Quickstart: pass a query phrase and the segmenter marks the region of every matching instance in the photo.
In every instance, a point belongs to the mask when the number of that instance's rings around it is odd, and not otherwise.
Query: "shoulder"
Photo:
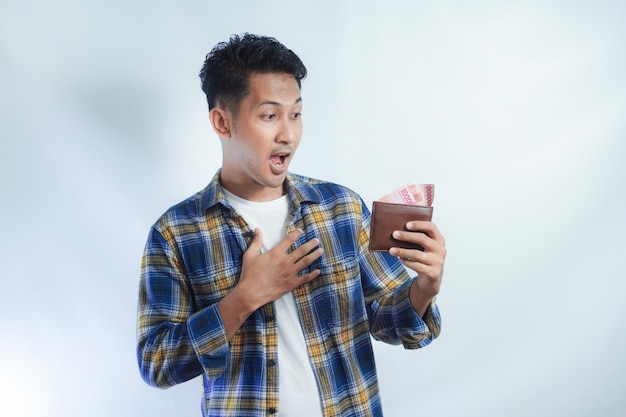
[[[220,193],[219,178],[220,172],[218,171],[205,188],[167,209],[160,217],[155,224],[155,228],[164,227],[169,227],[173,225],[181,225],[197,223],[205,220],[206,215],[211,212],[211,208],[217,207],[220,200],[219,193]]]
[[[289,179],[290,184],[296,189],[307,195],[310,199],[318,198],[320,202],[326,203],[343,201],[344,202],[360,203],[362,200],[359,194],[348,187],[329,181],[305,176],[297,174],[290,174]]]
[[[203,208],[203,202],[206,192],[206,188],[192,195],[167,209],[155,222],[154,226],[157,230],[164,231],[168,229],[185,227],[185,226],[199,223],[205,215]]]

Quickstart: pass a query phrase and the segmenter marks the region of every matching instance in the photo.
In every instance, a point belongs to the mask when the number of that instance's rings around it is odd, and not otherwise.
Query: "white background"
[[[305,134],[292,171],[349,185],[368,202],[407,182],[436,183],[435,221],[447,238],[448,255],[443,289],[439,300],[444,322],[441,338],[419,352],[375,344],[386,416],[623,416],[626,409],[625,315],[626,147],[626,3],[619,1],[388,1],[257,2],[73,0],[45,1],[2,0],[0,7],[0,416],[200,416],[200,379],[164,391],[146,386],[138,374],[135,355],[135,318],[140,259],[150,225],[168,207],[206,186],[221,162],[219,141],[211,130],[197,74],[208,51],[217,42],[244,31],[275,36],[301,56],[310,73],[303,85]]]

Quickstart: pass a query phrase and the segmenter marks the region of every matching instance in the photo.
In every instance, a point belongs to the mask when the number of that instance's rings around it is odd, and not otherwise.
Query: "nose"
[[[290,144],[296,141],[300,135],[301,129],[301,125],[298,121],[286,119],[280,124],[280,128],[276,136],[276,140],[281,143]]]

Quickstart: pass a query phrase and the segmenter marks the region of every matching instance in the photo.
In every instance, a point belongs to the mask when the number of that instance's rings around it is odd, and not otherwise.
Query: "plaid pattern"
[[[252,230],[227,202],[219,185],[219,171],[207,188],[167,211],[150,230],[142,262],[138,312],[138,360],[142,377],[153,386],[166,387],[203,375],[204,383],[203,415],[208,416],[255,416],[276,414],[281,409],[278,400],[277,334],[273,303],[265,305],[248,318],[229,344],[217,308],[217,302],[236,285],[242,266],[242,257],[252,238]],[[318,278],[296,289],[294,294],[314,373],[318,382],[324,416],[381,416],[382,412],[370,335],[379,340],[413,349],[425,346],[439,335],[440,315],[434,302],[429,308],[423,321],[412,308],[407,294],[412,280],[397,259],[387,254],[368,250],[370,213],[358,195],[339,185],[290,174],[286,181],[290,210],[287,232],[299,227],[305,231],[293,247],[317,236],[325,253],[307,269],[319,269],[323,272]]]

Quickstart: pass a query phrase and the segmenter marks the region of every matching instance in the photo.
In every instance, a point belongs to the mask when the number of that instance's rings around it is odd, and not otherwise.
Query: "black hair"
[[[301,80],[306,77],[307,71],[303,63],[297,55],[274,38],[245,33],[241,35],[231,35],[229,42],[220,42],[207,54],[202,68],[199,74],[202,84],[202,89],[206,95],[209,110],[217,106],[228,109],[234,113],[238,111],[240,102],[249,92],[249,75],[256,73],[287,73],[292,75],[301,88]]]

